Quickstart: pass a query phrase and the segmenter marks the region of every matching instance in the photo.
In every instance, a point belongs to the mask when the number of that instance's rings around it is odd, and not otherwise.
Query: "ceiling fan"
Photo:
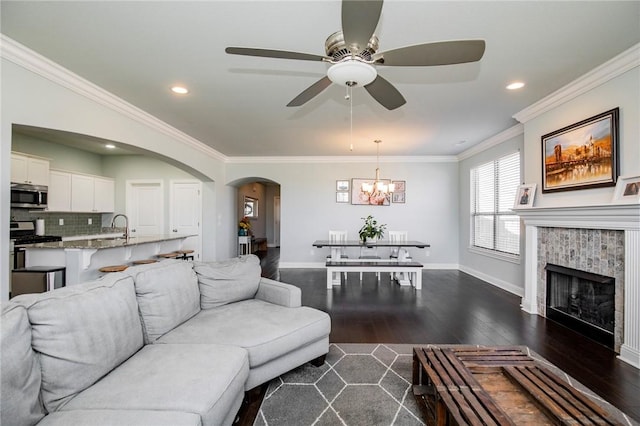
[[[309,87],[287,104],[288,107],[303,105],[320,93],[332,83],[344,85],[348,87],[363,86],[374,99],[389,110],[395,109],[407,103],[401,93],[389,82],[378,74],[374,65],[387,66],[432,66],[458,64],[479,61],[485,52],[485,40],[464,40],[427,43],[403,47],[383,52],[378,52],[378,39],[374,33],[382,11],[383,0],[342,0],[342,31],[338,31],[328,37],[325,43],[326,56],[287,51],[255,48],[228,47],[224,50],[229,54],[326,62],[332,64],[328,70],[327,75]]]

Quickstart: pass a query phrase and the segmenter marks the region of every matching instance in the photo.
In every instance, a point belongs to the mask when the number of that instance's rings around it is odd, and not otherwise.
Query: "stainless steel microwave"
[[[47,208],[48,198],[48,186],[13,183],[11,183],[11,207],[14,208],[41,209]]]

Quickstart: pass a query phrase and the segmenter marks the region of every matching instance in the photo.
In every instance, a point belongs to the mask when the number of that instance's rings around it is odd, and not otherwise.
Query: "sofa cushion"
[[[93,384],[140,349],[143,344],[142,331],[132,278],[122,274],[109,274],[101,279],[44,293],[17,296],[13,301],[26,306],[32,329],[32,347],[39,355],[42,374],[42,395],[45,408],[50,412],[55,411],[80,392]]]
[[[194,413],[178,412],[162,410],[76,410],[72,411],[60,411],[49,414],[38,426],[59,426],[80,425],[105,426],[201,426],[200,416]]]
[[[261,274],[261,268],[257,256],[250,255],[219,262],[199,263],[194,263],[194,269],[197,274],[201,297],[201,309],[210,309],[230,303],[253,298],[258,290]]]
[[[172,260],[129,268],[125,273],[133,277],[143,328],[145,343],[150,343],[196,314],[200,309],[200,297],[196,275],[190,262]]]
[[[249,351],[249,360],[251,368],[263,364],[317,340],[330,334],[330,319],[327,313],[308,307],[289,308],[259,300],[253,299],[225,305],[214,309],[204,310],[190,320],[163,336],[157,343],[214,343],[241,346]]]
[[[11,303],[2,304],[2,312],[0,320],[0,377],[1,381],[0,392],[0,425],[12,425],[35,424],[46,414],[40,398],[41,375],[40,368],[31,345],[31,330],[26,310],[23,306]]]
[[[229,346],[200,344],[190,345],[155,345],[146,346],[132,357],[93,386],[78,395],[65,406],[63,410],[93,409],[102,410],[114,409],[127,410],[161,410],[197,413],[205,426],[226,424],[239,409],[244,393],[244,385],[249,372],[247,353],[243,348]],[[229,411],[233,411],[233,415],[229,418]]]

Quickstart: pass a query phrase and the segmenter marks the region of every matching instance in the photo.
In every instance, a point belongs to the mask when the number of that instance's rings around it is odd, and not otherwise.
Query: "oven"
[[[47,291],[52,289],[61,287],[65,285],[65,273],[64,268],[40,267],[25,268],[25,250],[21,245],[37,243],[62,241],[62,236],[53,236],[43,235],[39,236],[35,234],[35,223],[32,221],[18,221],[10,223],[10,257],[9,261],[10,273],[9,281],[10,297],[20,294]]]
[[[43,209],[47,208],[48,200],[48,186],[25,184],[11,183],[11,207],[14,208]]]
[[[20,246],[27,244],[62,241],[62,236],[39,235],[41,236],[35,234],[35,225],[33,221],[18,221],[10,223],[10,264],[13,269],[25,268],[25,250]]]

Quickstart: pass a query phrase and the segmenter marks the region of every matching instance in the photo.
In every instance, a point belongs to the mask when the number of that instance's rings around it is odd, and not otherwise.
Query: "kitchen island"
[[[98,278],[102,274],[98,268],[113,265],[130,265],[134,260],[153,259],[157,254],[172,252],[181,249],[185,239],[193,235],[166,234],[168,235],[151,235],[126,238],[122,237],[104,237],[32,244],[24,245],[25,253],[25,266],[66,266],[66,285],[72,285]]]

